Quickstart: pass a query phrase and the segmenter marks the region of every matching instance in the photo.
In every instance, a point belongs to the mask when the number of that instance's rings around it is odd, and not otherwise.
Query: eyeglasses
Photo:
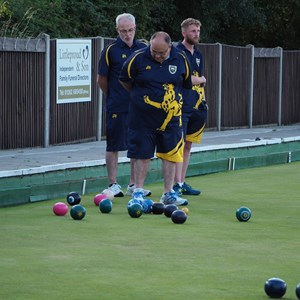
[[[153,57],[154,56],[158,56],[162,57],[166,56],[170,47],[170,46],[164,51],[156,51],[151,48],[153,47],[150,47],[150,51]]]
[[[123,29],[120,29],[119,32],[124,35],[126,34],[130,34],[134,33],[136,29],[135,28],[131,28],[127,30]]]

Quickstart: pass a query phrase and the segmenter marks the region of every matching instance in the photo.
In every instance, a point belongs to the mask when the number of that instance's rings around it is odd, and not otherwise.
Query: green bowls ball
[[[128,211],[128,214],[133,218],[139,218],[143,213],[143,206],[141,204],[137,203],[134,203],[132,204],[127,207]]]
[[[81,220],[85,217],[86,213],[86,210],[82,205],[78,204],[73,206],[72,207],[70,211],[70,214],[73,219],[76,220]]]
[[[99,208],[102,213],[110,213],[112,210],[112,201],[109,199],[103,199],[99,204]]]
[[[249,220],[251,217],[251,210],[247,207],[241,206],[243,207],[238,208],[236,211],[236,218],[241,222],[245,222],[249,221]]]

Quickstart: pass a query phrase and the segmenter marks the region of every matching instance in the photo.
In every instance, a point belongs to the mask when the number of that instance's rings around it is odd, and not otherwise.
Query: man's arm
[[[193,85],[204,84],[206,83],[206,78],[204,76],[198,77],[193,75],[191,76],[192,78],[192,83]]]
[[[119,81],[120,83],[124,88],[125,89],[129,92],[131,91],[132,87],[132,83],[130,82],[124,82],[120,80]]]
[[[108,87],[108,81],[106,76],[102,76],[98,74],[97,77],[97,82],[99,86],[103,92],[103,93],[107,95]]]

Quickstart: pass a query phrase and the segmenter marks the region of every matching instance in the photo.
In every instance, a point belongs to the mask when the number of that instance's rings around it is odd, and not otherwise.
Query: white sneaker
[[[160,202],[164,203],[165,205],[170,204],[174,204],[178,206],[184,205],[188,205],[188,201],[185,199],[179,197],[174,190],[169,191],[171,192],[165,193],[163,194],[160,200]]]
[[[126,195],[131,196],[136,188],[135,185],[130,186],[128,185],[126,193]],[[146,197],[151,195],[151,191],[149,190],[147,190],[143,189],[143,196]]]
[[[113,184],[107,188],[112,191],[114,195],[114,197],[123,197],[124,195],[123,191],[121,190],[121,186],[119,184],[115,183]]]

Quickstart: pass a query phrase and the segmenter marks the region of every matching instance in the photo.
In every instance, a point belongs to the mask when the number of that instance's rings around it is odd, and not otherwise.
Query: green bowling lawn
[[[264,292],[264,282],[271,277],[281,277],[287,284],[287,292],[284,299],[296,299],[295,288],[300,281],[300,241],[299,237],[300,221],[300,162],[289,164],[221,173],[189,178],[188,183],[203,190],[201,195],[188,197],[190,214],[185,224],[175,224],[168,218],[163,215],[143,214],[139,219],[131,218],[127,212],[128,196],[114,199],[111,213],[103,215],[93,201],[93,195],[83,195],[81,203],[86,209],[86,217],[80,221],[73,220],[68,213],[61,217],[55,216],[52,211],[53,204],[66,199],[59,199],[0,209],[1,246],[0,251],[0,299],[28,299],[32,300],[61,299],[171,299],[202,300],[268,299]],[[235,216],[236,209],[241,206],[248,206],[252,212],[251,219],[245,223],[239,222]],[[162,191],[162,183],[147,185],[153,192],[151,200],[158,201]]]

